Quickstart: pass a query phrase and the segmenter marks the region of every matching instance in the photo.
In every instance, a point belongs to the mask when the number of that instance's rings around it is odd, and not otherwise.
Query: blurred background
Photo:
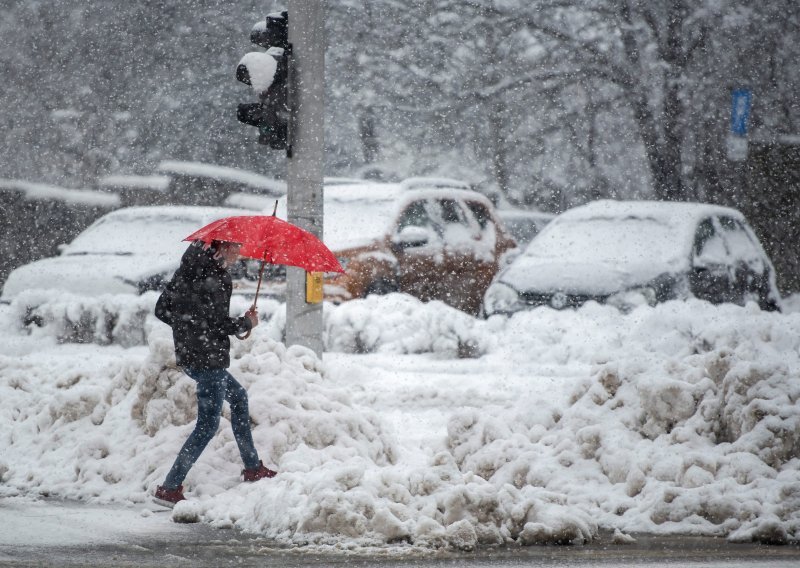
[[[420,174],[461,178],[501,205],[554,213],[602,197],[706,201],[736,206],[749,218],[776,265],[783,292],[800,290],[796,193],[800,182],[800,9],[794,0],[778,0],[757,4],[741,0],[596,1],[464,0],[340,0],[327,3],[326,102],[326,175],[393,180]],[[20,195],[19,180],[72,189],[108,189],[108,175],[164,176],[164,160],[238,168],[280,181],[285,175],[285,155],[256,144],[257,131],[236,121],[236,104],[256,100],[248,88],[235,80],[234,67],[246,52],[260,50],[249,42],[250,29],[269,12],[285,8],[285,3],[211,0],[48,1],[6,0],[0,4],[0,67],[4,81],[0,94],[0,174],[7,194]],[[746,135],[746,157],[730,159],[731,93],[739,88],[751,93]],[[17,247],[2,240],[6,253]]]

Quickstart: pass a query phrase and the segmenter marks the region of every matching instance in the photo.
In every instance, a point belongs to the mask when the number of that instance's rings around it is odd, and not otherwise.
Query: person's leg
[[[168,490],[175,490],[182,484],[187,474],[218,429],[225,394],[226,380],[223,370],[199,370],[185,369],[186,374],[197,382],[197,394],[198,412],[196,426],[184,444],[164,482],[163,487]]]
[[[226,377],[225,399],[230,404],[232,429],[239,449],[242,460],[246,469],[255,469],[259,467],[260,461],[253,442],[250,424],[248,397],[247,392],[229,372],[225,371]]]

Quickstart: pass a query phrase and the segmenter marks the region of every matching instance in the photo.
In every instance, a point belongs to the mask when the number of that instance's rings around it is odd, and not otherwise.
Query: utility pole
[[[287,209],[288,221],[310,232],[322,240],[323,234],[324,119],[324,60],[325,38],[324,22],[325,0],[290,0],[288,40],[292,47],[289,83],[289,96],[292,115],[289,144]],[[286,345],[298,344],[307,347],[321,357],[323,349],[322,333],[323,329],[321,291],[321,275],[308,274],[300,268],[287,267],[286,324]]]

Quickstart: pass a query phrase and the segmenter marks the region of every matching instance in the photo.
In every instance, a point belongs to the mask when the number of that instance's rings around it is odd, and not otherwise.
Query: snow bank
[[[37,354],[20,357],[2,357],[2,420],[9,425],[0,436],[0,474],[4,484],[0,494],[51,494],[69,498],[143,503],[162,480],[197,417],[194,383],[174,366],[172,342],[167,329],[162,326],[151,333],[148,351],[129,354],[117,348],[91,362],[66,359],[52,366],[36,366]],[[253,436],[264,460],[287,472],[287,481],[274,484],[286,505],[306,499],[290,472],[301,478],[313,469],[322,475],[324,464],[344,464],[355,473],[364,462],[377,468],[394,462],[396,450],[376,414],[364,409],[353,409],[347,391],[326,385],[317,357],[303,348],[286,348],[281,344],[263,338],[236,344],[234,373],[250,394]],[[186,480],[197,500],[212,509],[215,503],[228,503],[246,500],[252,506],[260,491],[269,491],[267,484],[241,485],[239,476],[241,465],[226,409],[221,429]],[[284,533],[293,530],[289,523],[281,528]],[[318,503],[308,502],[306,508],[313,509]]]
[[[330,311],[325,324],[331,347],[347,351],[372,350],[368,357],[317,359],[311,352],[274,341],[285,318],[280,309],[246,341],[234,342],[232,372],[250,392],[253,435],[263,459],[281,472],[276,478],[252,484],[240,483],[240,462],[226,411],[219,432],[185,481],[192,503],[176,506],[173,519],[197,519],[219,527],[238,527],[287,544],[333,545],[342,548],[393,544],[468,550],[491,543],[581,543],[608,529],[625,542],[629,533],[720,535],[736,541],[786,542],[800,540],[800,314],[761,313],[755,305],[714,307],[699,301],[675,302],[625,313],[593,303],[577,311],[534,310],[511,317],[476,321],[443,305],[392,295],[344,304]],[[194,383],[175,368],[167,326],[145,322],[147,347],[55,345],[52,334],[41,337],[42,350],[0,357],[0,438],[0,495],[44,494],[141,506],[165,474],[195,420]],[[381,382],[364,382],[377,361],[389,369],[402,357],[416,357],[411,377],[388,371]],[[424,370],[438,360],[456,373],[476,373],[477,382],[460,377],[438,383]],[[399,427],[398,415],[423,416],[433,412],[439,421],[418,421],[413,436]],[[468,342],[480,358],[454,361]],[[500,376],[481,388],[481,373]],[[557,396],[553,380],[564,384]]]
[[[572,363],[588,356],[595,360],[591,375],[578,383],[567,407],[532,406],[526,399],[510,412],[508,408],[456,412],[449,424],[448,443],[461,471],[472,471],[497,486],[510,484],[521,489],[533,487],[570,496],[566,503],[591,515],[602,527],[627,531],[728,536],[732,540],[783,542],[800,539],[800,339],[800,318],[763,313],[753,304],[744,309],[731,306],[713,308],[698,302],[668,304],[653,310],[643,308],[630,317],[609,316],[626,325],[615,339],[600,310],[584,323],[606,329],[606,335],[582,335],[579,342],[555,339]],[[540,330],[554,314],[548,309],[516,315],[507,328]],[[583,326],[569,325],[562,328],[574,333]],[[572,312],[563,319],[581,318],[581,312]]]
[[[564,496],[537,490],[496,487],[470,472],[460,472],[453,457],[439,450],[424,467],[400,464],[395,433],[372,411],[354,405],[348,390],[328,384],[323,363],[303,347],[286,349],[257,328],[249,341],[234,343],[232,371],[249,391],[254,440],[264,459],[281,472],[275,479],[255,484],[240,484],[238,452],[231,432],[226,408],[222,427],[186,480],[192,503],[176,506],[174,519],[200,519],[219,527],[236,526],[291,544],[335,544],[347,540],[352,546],[407,542],[419,545],[470,550],[482,543],[586,541],[596,533],[596,526],[586,514],[566,508]],[[0,475],[4,484],[0,494],[35,494],[142,505],[162,479],[193,424],[195,403],[193,382],[175,368],[169,330],[157,324],[149,330],[149,347],[127,350],[112,346],[90,362],[75,357],[69,350],[48,365],[37,365],[39,354],[0,358],[2,418],[10,426],[1,437]]]

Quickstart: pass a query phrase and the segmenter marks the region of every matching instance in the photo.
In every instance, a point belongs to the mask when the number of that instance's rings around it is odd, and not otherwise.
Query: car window
[[[705,244],[716,232],[713,225],[713,221],[710,219],[705,219],[699,224],[695,234],[694,245],[694,251],[695,255],[699,256],[705,245]]]
[[[733,261],[745,262],[755,269],[759,271],[763,270],[763,255],[752,234],[739,220],[729,217],[720,217],[719,219],[721,228]]]
[[[443,224],[457,224],[467,226],[469,226],[469,222],[463,210],[456,200],[452,199],[442,199],[438,201],[440,212],[440,217]]]
[[[485,229],[491,220],[491,216],[487,208],[483,204],[472,201],[465,201],[468,207],[482,230]]]
[[[722,235],[717,229],[717,225],[712,218],[706,218],[699,224],[695,234],[694,250],[696,258],[700,259],[705,262],[723,264],[727,262],[728,256],[728,252]]]
[[[427,209],[439,234],[442,235],[455,229],[470,231],[470,220],[459,202],[451,198],[440,198],[429,200],[427,204]]]
[[[476,258],[483,261],[490,262],[494,261],[496,253],[496,246],[498,238],[498,229],[488,208],[483,203],[467,200],[465,202],[468,210],[479,227],[480,233],[479,240],[475,244],[475,250]]]
[[[408,206],[400,215],[397,224],[397,233],[407,226],[426,227],[432,227],[433,223],[426,207],[424,201],[415,201]]]
[[[476,236],[475,231],[465,210],[457,200],[450,198],[439,198],[429,202],[430,211],[435,223],[438,232],[444,242],[446,248],[455,251],[465,251],[473,249]]]

